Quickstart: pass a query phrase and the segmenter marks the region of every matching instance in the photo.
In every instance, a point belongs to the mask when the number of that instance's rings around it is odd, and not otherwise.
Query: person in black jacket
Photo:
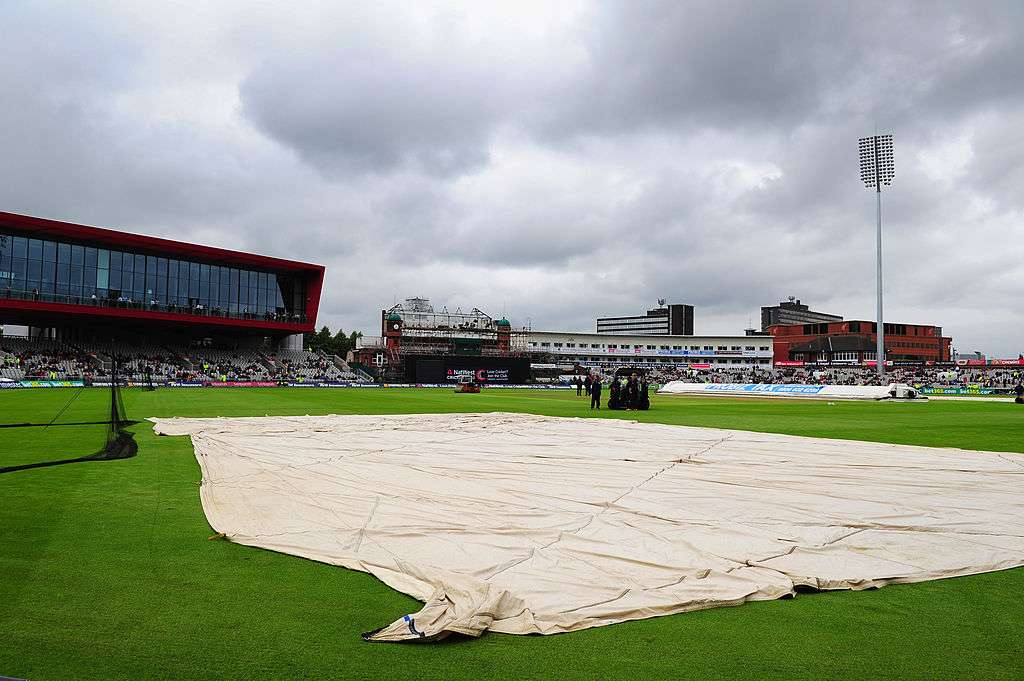
[[[610,385],[610,398],[608,404],[608,409],[622,409],[623,407],[621,403],[622,395],[621,384],[617,375],[615,376]]]
[[[1015,403],[1020,404],[1024,404],[1024,384],[1018,382],[1017,386],[1013,389],[1016,396]]]
[[[577,375],[575,380],[577,391],[577,396],[582,396],[583,386],[583,380]]]
[[[649,410],[650,406],[649,384],[645,375],[640,381],[640,387],[638,409],[643,410]]]
[[[599,377],[594,377],[591,383],[590,389],[591,399],[591,409],[600,409],[600,405],[602,386],[601,381]]]
[[[639,400],[639,384],[637,379],[637,375],[633,372],[628,379],[623,389],[624,397],[622,400],[624,408],[633,410],[638,408]]]

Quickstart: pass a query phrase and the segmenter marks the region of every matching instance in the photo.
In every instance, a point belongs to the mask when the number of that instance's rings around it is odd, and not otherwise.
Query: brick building
[[[770,326],[767,330],[774,340],[774,361],[859,365],[876,360],[876,322],[857,320],[844,321]],[[920,362],[950,362],[951,338],[942,336],[942,328],[937,326],[894,323],[885,323],[884,328],[886,360]]]

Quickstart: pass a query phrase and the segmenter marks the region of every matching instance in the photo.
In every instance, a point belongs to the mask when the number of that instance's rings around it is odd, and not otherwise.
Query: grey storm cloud
[[[487,164],[487,136],[500,107],[493,77],[467,63],[450,63],[426,56],[404,56],[386,52],[353,53],[345,50],[332,50],[325,53],[272,58],[251,73],[240,86],[243,114],[269,135],[294,149],[302,157],[328,174],[341,175],[347,172],[384,172],[403,165],[421,166],[428,173],[446,175]]]
[[[642,311],[660,297],[696,304],[698,332],[737,332],[758,318],[758,307],[795,295],[817,308],[863,319],[873,316],[874,197],[856,181],[856,138],[880,129],[896,135],[896,182],[884,196],[887,317],[942,325],[960,348],[1013,356],[1024,349],[1024,162],[1024,4],[1017,2],[774,2],[372,3],[197,3],[185,6],[105,1],[86,4],[12,2],[0,4],[0,87],[6,102],[0,109],[0,208],[320,262],[328,267],[321,322],[376,333],[376,311],[408,295],[425,295],[450,306],[477,307],[538,328],[591,329],[596,315]]]

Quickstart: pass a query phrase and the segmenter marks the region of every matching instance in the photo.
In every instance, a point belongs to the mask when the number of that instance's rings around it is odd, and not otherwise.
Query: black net
[[[111,364],[110,410],[104,448],[93,456],[94,459],[112,459],[127,458],[133,456],[137,453],[137,447],[132,434],[126,431],[125,427],[133,423],[128,421],[121,391],[122,381],[118,359],[114,358]]]
[[[14,391],[5,397],[9,406],[0,425],[0,473],[83,461],[128,458],[138,451],[132,434],[125,429],[134,422],[127,418],[122,392],[123,381],[116,360],[111,365],[109,386],[62,389],[33,389]]]

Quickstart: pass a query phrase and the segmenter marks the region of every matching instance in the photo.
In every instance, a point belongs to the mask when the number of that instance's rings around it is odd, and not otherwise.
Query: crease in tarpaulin
[[[859,589],[1015,567],[1024,563],[1024,498],[1018,493],[1024,456],[831,440],[598,419],[557,418],[517,414],[427,415],[155,420],[157,433],[191,435],[203,476],[200,497],[211,526],[235,541],[367,572],[425,605],[365,637],[377,641],[433,641],[452,633],[476,636],[486,632],[555,634],[634,619],[794,595],[796,587]]]

